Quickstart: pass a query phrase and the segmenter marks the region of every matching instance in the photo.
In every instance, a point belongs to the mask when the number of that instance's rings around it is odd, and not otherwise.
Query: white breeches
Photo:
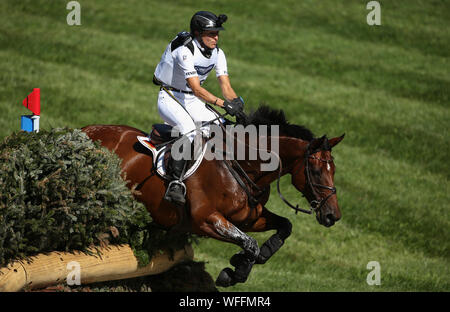
[[[168,124],[172,126],[177,127],[180,133],[187,136],[191,142],[193,142],[195,135],[202,131],[205,135],[209,135],[209,126],[200,127],[202,121],[210,121],[217,118],[217,116],[205,106],[205,103],[195,96],[173,91],[168,91],[178,100],[179,104],[169,95],[164,90],[160,90],[158,97],[158,111],[163,120]],[[218,123],[217,119],[214,123]]]

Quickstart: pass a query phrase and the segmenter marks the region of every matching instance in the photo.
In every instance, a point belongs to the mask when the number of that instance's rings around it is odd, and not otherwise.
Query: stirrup
[[[164,200],[168,201],[168,202],[180,205],[185,205],[186,203],[186,187],[183,182],[176,180],[172,180],[167,187],[166,193],[164,195]],[[176,185],[180,185],[183,189],[183,195],[181,198],[181,194],[177,193],[173,193],[169,194],[170,189],[174,184]]]
[[[167,188],[166,193],[167,195],[167,193],[170,189],[172,185],[172,184],[176,184],[181,186],[183,189],[183,196],[186,196],[186,188],[185,184],[181,181],[177,180],[174,180],[170,182]]]

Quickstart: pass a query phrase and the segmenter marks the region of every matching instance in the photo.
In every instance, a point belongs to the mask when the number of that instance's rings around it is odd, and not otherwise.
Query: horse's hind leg
[[[243,252],[239,253],[239,257],[237,259],[234,255],[230,262],[235,268],[234,272],[231,268],[223,268],[216,281],[216,285],[224,287],[231,286],[239,282],[244,283],[248,277],[259,253],[259,248],[256,240],[244,233],[218,213],[215,213],[208,217],[205,226],[201,228],[209,234],[214,237],[221,240],[231,242],[236,244],[243,248]]]

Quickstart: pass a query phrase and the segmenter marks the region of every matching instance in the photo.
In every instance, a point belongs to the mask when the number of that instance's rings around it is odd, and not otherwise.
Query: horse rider
[[[205,102],[219,106],[232,116],[242,114],[244,104],[242,98],[237,96],[230,83],[227,68],[227,62],[224,52],[217,45],[219,38],[219,31],[224,30],[222,24],[227,20],[227,16],[223,14],[217,16],[209,11],[199,11],[194,14],[190,22],[190,33],[185,31],[181,32],[168,44],[154,73],[153,82],[161,87],[158,97],[158,111],[163,120],[168,124],[177,128],[182,136],[181,139],[188,140],[192,143],[196,133],[196,123],[217,120],[217,116],[205,106]],[[171,181],[165,194],[164,199],[179,205],[185,205],[185,186],[181,181],[183,172],[187,161],[184,157],[178,160],[172,157],[169,161],[169,169]],[[213,68],[222,91],[223,99],[211,93],[201,86]]]

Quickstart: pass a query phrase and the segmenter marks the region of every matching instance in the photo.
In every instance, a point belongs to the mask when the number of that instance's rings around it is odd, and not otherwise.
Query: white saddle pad
[[[165,146],[158,149],[151,143],[149,138],[144,136],[137,136],[137,138],[141,144],[151,151],[153,156],[153,166],[156,167],[156,170],[159,175],[164,178],[167,176],[167,168],[165,167],[164,160],[165,153],[168,151],[168,146]],[[203,146],[200,154],[195,161],[191,167],[190,166],[181,179],[183,181],[189,177],[197,170],[201,163],[204,157],[208,143],[206,142]]]

